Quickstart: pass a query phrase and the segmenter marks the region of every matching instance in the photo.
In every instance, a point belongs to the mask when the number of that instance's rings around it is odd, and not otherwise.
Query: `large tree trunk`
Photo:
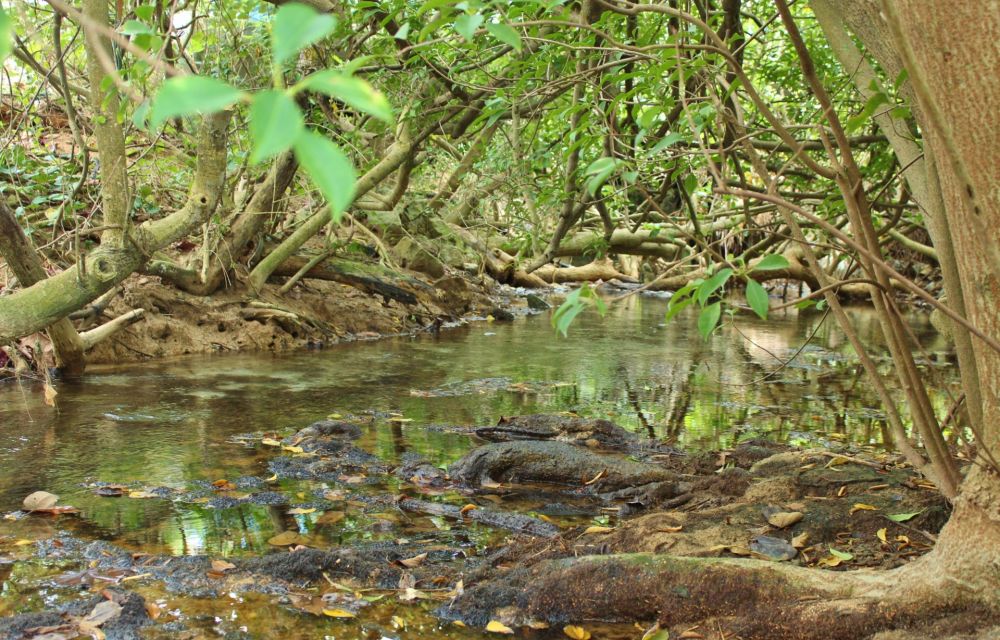
[[[950,4],[947,11],[923,0],[883,0],[882,7],[895,48],[908,71],[917,99],[927,146],[935,157],[946,219],[958,264],[967,318],[989,336],[1000,337],[1000,266],[994,259],[1000,248],[1000,133],[995,117],[1000,111],[1000,48],[996,45],[1000,27],[1000,0]],[[975,351],[983,418],[978,435],[979,458],[963,484],[952,517],[927,561],[927,577],[977,596],[991,607],[1000,608],[1000,470],[996,467],[1000,451],[1000,354],[980,343]],[[939,590],[927,595],[943,596]]]

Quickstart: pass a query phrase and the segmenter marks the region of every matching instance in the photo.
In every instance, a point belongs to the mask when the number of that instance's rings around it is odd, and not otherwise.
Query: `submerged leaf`
[[[330,617],[337,618],[352,618],[357,617],[355,613],[345,609],[341,609],[325,609],[322,611],[323,615]]]
[[[585,629],[581,627],[573,625],[568,625],[563,628],[564,635],[574,640],[590,640],[591,636],[591,633]]]

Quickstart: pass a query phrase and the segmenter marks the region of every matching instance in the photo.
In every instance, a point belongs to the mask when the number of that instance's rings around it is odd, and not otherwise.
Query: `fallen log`
[[[607,281],[615,279],[625,282],[638,283],[639,281],[617,270],[609,258],[604,258],[579,267],[569,267],[561,268],[551,264],[546,265],[536,270],[532,274],[549,283],[580,282],[593,282],[598,280]]]
[[[308,269],[302,277],[336,282],[353,287],[372,295],[378,295],[388,300],[393,300],[409,305],[417,304],[418,299],[414,289],[431,289],[430,285],[378,265],[361,263],[337,258],[330,258]],[[309,262],[309,257],[293,256],[284,261],[272,275],[292,277]]]

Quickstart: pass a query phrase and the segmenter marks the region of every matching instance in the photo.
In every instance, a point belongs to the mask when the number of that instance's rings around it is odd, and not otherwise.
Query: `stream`
[[[283,437],[325,417],[363,418],[363,434],[356,444],[392,465],[415,452],[435,465],[452,463],[478,444],[465,427],[494,424],[503,415],[565,412],[606,419],[685,451],[722,450],[756,437],[805,446],[849,442],[875,451],[886,446],[885,423],[874,394],[833,319],[820,312],[790,312],[765,321],[739,314],[706,342],[698,337],[695,314],[683,314],[664,325],[665,299],[634,296],[613,306],[604,318],[589,310],[576,319],[567,338],[555,335],[546,313],[505,322],[477,322],[440,333],[343,344],[321,350],[281,354],[228,354],[92,369],[81,383],[57,382],[55,407],[47,406],[38,384],[0,385],[0,514],[15,513],[28,493],[45,489],[81,511],[73,515],[21,517],[0,522],[0,542],[38,540],[63,531],[87,540],[103,540],[139,553],[230,558],[266,554],[269,540],[283,531],[297,530],[322,547],[408,538],[440,538],[475,553],[504,534],[478,524],[449,523],[438,517],[376,513],[347,507],[338,519],[250,503],[220,510],[198,501],[147,499],[135,487],[187,488],[270,475],[267,464],[274,453],[237,436],[250,433]],[[160,610],[212,636],[307,638],[475,638],[483,633],[442,622],[430,614],[431,605],[407,605],[381,596],[356,619],[340,620],[305,615],[258,594],[231,594],[222,601],[178,596],[153,583],[135,587]],[[18,549],[0,544],[0,616],[42,609],[74,596],[80,587],[55,586],[50,578],[67,570],[58,564],[2,561],[6,554],[15,559]],[[938,415],[945,414],[959,385],[948,348],[923,315],[908,318],[925,351],[918,359]],[[890,386],[895,386],[889,359],[880,356],[877,321],[869,309],[850,311],[862,339],[871,346]],[[302,498],[316,489],[314,481],[281,479],[274,489]],[[389,476],[358,488],[373,494],[398,493],[400,480]],[[124,497],[102,497],[94,491],[99,481],[128,485]],[[560,526],[590,520],[573,515],[549,519]],[[506,509],[533,512],[539,505],[503,503]],[[440,499],[462,505],[464,497],[444,494]]]

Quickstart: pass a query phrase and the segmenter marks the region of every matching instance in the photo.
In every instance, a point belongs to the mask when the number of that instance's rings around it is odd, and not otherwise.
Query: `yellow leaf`
[[[869,504],[861,503],[855,503],[849,512],[852,516],[856,511],[874,511],[878,508]]]
[[[803,516],[803,513],[796,511],[792,511],[788,512],[780,512],[771,514],[767,519],[768,523],[777,528],[786,528],[795,524],[802,520]]]
[[[266,446],[277,447],[282,447],[280,441],[270,438],[264,438],[261,440],[261,444]]]
[[[24,546],[28,545],[33,544],[34,540],[24,539],[18,539],[20,540],[16,540],[13,544],[16,546]]]
[[[303,448],[299,446],[282,446],[282,450],[288,451],[292,453],[296,453],[300,454],[304,452]]]
[[[905,535],[897,535],[895,538],[896,541],[906,545],[910,544],[910,539]]]
[[[513,635],[514,631],[509,627],[498,621],[490,620],[486,627],[486,631],[494,633]]]
[[[265,480],[266,482],[271,483],[275,482],[279,479],[278,478],[277,474],[275,474]]]
[[[459,620],[455,620],[451,623],[455,626],[460,627],[466,627],[465,623]]]
[[[408,423],[413,421],[412,419],[394,416],[387,419],[389,422],[402,423]]]
[[[841,559],[831,555],[827,557],[823,558],[818,561],[817,565],[823,567],[836,567],[840,565],[842,561]]]
[[[809,536],[809,532],[805,532],[793,537],[791,543],[794,548],[799,549],[805,548],[808,544]]]
[[[336,618],[352,618],[356,617],[356,614],[350,611],[343,609],[325,609],[321,612],[326,616]]]
[[[478,508],[477,505],[473,504],[467,504],[461,508],[460,513],[463,515]]]
[[[565,635],[574,640],[590,640],[591,636],[590,632],[581,627],[573,625],[567,625],[562,629]]]
[[[303,515],[313,513],[316,511],[316,508],[294,508],[287,511],[286,513],[290,515]]]
[[[546,622],[542,621],[537,621],[533,620],[528,623],[528,627],[534,630],[541,630],[548,629],[550,625]]]
[[[404,619],[399,616],[395,615],[391,619],[393,626],[398,630],[405,629],[406,623]]]
[[[886,528],[882,528],[877,531],[877,536],[880,540],[881,542],[886,543],[887,543],[887,530]]]
[[[341,419],[342,415],[338,413],[332,413],[327,416],[328,419],[337,420]]]
[[[590,526],[584,531],[584,535],[593,534],[603,534],[612,532],[614,529],[610,527],[598,526]]]

